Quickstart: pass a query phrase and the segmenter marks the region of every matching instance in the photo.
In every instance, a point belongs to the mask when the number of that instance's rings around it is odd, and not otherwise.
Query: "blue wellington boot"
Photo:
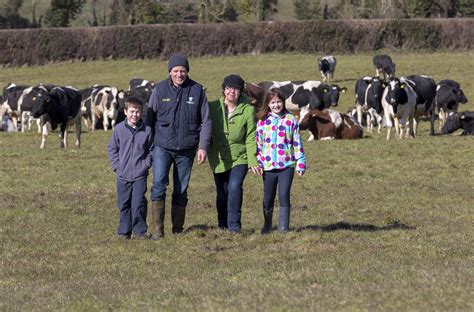
[[[290,213],[290,208],[292,207],[281,207],[280,205],[279,216],[279,226],[278,228],[279,232],[284,233],[289,231]]]
[[[273,208],[270,209],[272,210],[266,211],[265,209],[263,210],[264,218],[264,225],[261,231],[261,234],[268,234],[271,232],[272,226]]]

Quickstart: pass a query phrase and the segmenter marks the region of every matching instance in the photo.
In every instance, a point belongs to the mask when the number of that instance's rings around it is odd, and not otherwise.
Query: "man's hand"
[[[197,152],[197,164],[201,164],[205,162],[207,157],[207,154],[205,150],[203,149],[199,149]]]

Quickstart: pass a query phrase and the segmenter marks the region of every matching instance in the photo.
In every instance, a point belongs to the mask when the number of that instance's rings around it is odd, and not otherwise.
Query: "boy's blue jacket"
[[[113,170],[118,178],[128,181],[135,181],[139,179],[147,177],[148,171],[152,164],[152,160],[153,140],[152,129],[141,122],[135,130],[127,124],[127,118],[116,126],[109,141],[108,148],[108,155]]]

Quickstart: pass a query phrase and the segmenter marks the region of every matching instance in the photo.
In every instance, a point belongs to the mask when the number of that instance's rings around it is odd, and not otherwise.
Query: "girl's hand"
[[[253,172],[252,173],[256,175],[257,176],[262,176],[263,172],[263,169],[261,167],[257,166],[253,167],[250,167],[249,170]]]
[[[300,176],[300,177],[304,175],[305,171],[297,171],[298,176]]]

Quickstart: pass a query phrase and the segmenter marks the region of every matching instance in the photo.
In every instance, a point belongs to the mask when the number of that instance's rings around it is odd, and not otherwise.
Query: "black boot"
[[[263,210],[264,218],[264,225],[261,231],[261,234],[268,234],[271,232],[272,226],[273,208],[273,206],[270,210],[266,211],[265,209]]]
[[[279,232],[280,232],[284,233],[289,231],[290,213],[290,207],[281,207],[280,205],[279,218],[279,229],[278,227]]]
[[[152,203],[151,216],[151,232],[152,236],[151,238],[155,240],[159,238],[164,237],[164,228],[165,206],[165,201],[163,200],[161,201],[153,201]]]
[[[186,207],[184,206],[173,205],[172,208],[171,212],[172,224],[172,233],[181,233],[183,230],[184,223],[185,219]]]

